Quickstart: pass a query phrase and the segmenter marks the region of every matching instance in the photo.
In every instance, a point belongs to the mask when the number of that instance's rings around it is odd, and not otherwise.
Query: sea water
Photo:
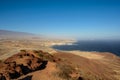
[[[116,55],[120,56],[120,41],[119,40],[113,41],[106,40],[104,41],[93,40],[91,41],[78,41],[74,43],[72,44],[74,45],[54,45],[53,48],[60,50],[65,50],[69,51],[74,50],[87,51],[91,51],[106,52],[110,52]]]

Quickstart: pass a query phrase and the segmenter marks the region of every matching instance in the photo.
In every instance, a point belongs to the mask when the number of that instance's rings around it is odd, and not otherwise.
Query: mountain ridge
[[[38,38],[42,37],[42,35],[34,34],[35,33],[22,32],[15,31],[5,30],[1,30],[0,28],[0,37],[1,39],[12,38],[12,39],[15,38]]]

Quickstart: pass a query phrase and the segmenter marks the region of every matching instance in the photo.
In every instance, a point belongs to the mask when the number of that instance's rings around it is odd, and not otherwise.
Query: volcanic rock
[[[16,54],[11,57],[10,57],[7,59],[2,63],[1,64],[3,65],[0,65],[1,69],[0,67],[0,80],[6,80],[15,79],[21,76],[21,75],[25,75],[31,72],[38,70],[44,69],[46,67],[47,61],[46,61],[39,57],[37,57],[37,54],[30,52],[19,52],[21,53]]]

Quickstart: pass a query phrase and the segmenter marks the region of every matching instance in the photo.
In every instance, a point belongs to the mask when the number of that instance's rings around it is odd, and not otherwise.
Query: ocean
[[[53,48],[56,49],[61,50],[65,50],[69,51],[74,50],[87,51],[91,51],[106,52],[110,52],[118,56],[120,56],[120,41],[106,41],[108,40],[104,41],[96,41],[93,40],[89,41],[78,41],[74,43],[71,45],[54,45]]]

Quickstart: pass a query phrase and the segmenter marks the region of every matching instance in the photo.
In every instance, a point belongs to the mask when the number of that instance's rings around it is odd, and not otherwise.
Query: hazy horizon
[[[21,32],[25,32],[43,35],[54,37],[82,39],[85,40],[104,40],[108,39],[113,40],[120,40],[120,15],[120,1],[118,0],[1,0],[0,3],[0,29],[5,30],[16,31]]]

